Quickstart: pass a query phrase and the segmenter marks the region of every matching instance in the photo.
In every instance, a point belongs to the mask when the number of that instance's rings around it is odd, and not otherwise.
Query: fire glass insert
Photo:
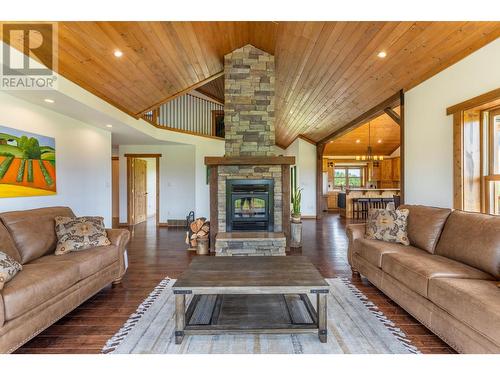
[[[274,182],[272,179],[252,180],[248,179],[230,179],[226,181],[227,189],[226,193],[227,199],[226,205],[227,209],[226,222],[226,231],[273,231],[274,220],[273,213],[274,200],[273,202]]]

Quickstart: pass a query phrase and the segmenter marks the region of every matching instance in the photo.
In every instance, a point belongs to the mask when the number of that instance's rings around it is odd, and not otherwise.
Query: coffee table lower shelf
[[[176,294],[176,313],[177,329],[175,333],[176,343],[180,345],[185,335],[243,334],[281,334],[304,333],[317,333],[321,342],[327,342],[326,317],[326,294],[317,294],[318,305],[324,312],[321,317],[323,325],[319,323],[318,314],[311,302],[306,294],[240,294],[194,295],[186,311],[185,308],[185,296],[181,294]]]

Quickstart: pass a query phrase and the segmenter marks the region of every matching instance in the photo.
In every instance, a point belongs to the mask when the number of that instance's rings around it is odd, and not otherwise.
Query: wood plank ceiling
[[[223,104],[224,102],[224,75],[212,80],[204,85],[196,89],[199,92]]]
[[[384,114],[367,123],[363,124],[350,132],[328,143],[325,148],[324,156],[358,156],[365,155],[369,144],[369,140],[375,155],[390,156],[400,145],[400,126],[386,114]],[[399,115],[399,107],[395,109]],[[369,125],[372,129],[369,131]],[[371,134],[369,139],[369,132]]]
[[[137,115],[153,105],[189,88],[223,70],[223,56],[233,50],[249,43],[276,56],[276,83],[275,122],[277,143],[287,147],[300,133],[316,141],[342,126],[401,89],[407,90],[500,36],[500,22],[241,22],[59,22],[59,73],[130,114]],[[112,56],[115,49],[123,50],[123,56],[119,58]],[[380,50],[386,51],[387,57],[383,59],[376,57]]]

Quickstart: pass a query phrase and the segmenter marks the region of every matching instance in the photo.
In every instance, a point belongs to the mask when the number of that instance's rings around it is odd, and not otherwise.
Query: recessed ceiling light
[[[380,58],[385,58],[387,55],[388,54],[384,51],[381,51],[376,55]]]
[[[376,142],[381,143],[382,143],[382,140],[380,139]]]
[[[52,99],[47,98],[43,100],[47,103],[48,103],[52,104],[56,102]]]
[[[114,126],[110,124],[106,124],[107,129],[108,128],[112,128]]]
[[[121,57],[123,56],[123,52],[122,51],[117,49],[118,50],[115,50],[113,54],[114,54],[115,57]]]
[[[359,138],[358,140],[357,138],[356,143],[360,143],[361,142]]]

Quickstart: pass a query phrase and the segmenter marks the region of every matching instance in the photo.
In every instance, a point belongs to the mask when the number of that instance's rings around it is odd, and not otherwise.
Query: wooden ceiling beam
[[[148,112],[174,99],[178,97],[188,93],[202,86],[211,81],[220,77],[224,74],[224,70],[217,73],[182,90],[166,98],[137,113],[138,118],[139,117]]]
[[[360,125],[377,117],[381,114],[385,112],[385,109],[389,107],[392,108],[399,105],[400,99],[400,92],[397,92],[385,100],[362,114],[339,129],[336,130],[320,140],[317,144],[325,144],[331,140],[339,137],[347,133],[355,128]]]
[[[384,109],[384,112],[395,122],[400,126],[401,126],[401,116],[397,113],[395,112],[393,108],[389,107],[388,107]]]

